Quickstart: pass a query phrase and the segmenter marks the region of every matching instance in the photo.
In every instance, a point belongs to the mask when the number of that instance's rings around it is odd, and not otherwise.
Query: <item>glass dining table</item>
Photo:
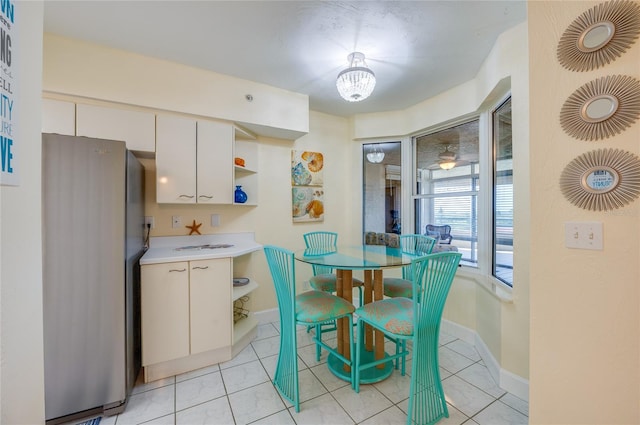
[[[361,245],[343,246],[339,245],[336,247],[309,248],[295,252],[295,260],[313,265],[317,265],[330,267],[336,270],[336,295],[348,301],[353,303],[352,282],[352,274],[354,270],[363,270],[364,274],[363,304],[383,299],[383,270],[409,265],[417,256],[404,252],[399,248],[395,248],[379,245]],[[366,326],[365,331],[365,348],[360,355],[363,363],[375,357],[376,361],[385,357],[383,333]],[[385,379],[393,372],[393,360],[361,372],[361,384],[374,383]],[[340,319],[337,324],[337,351],[347,358],[351,358],[349,338],[348,320]],[[351,382],[350,367],[334,357],[330,355],[327,362],[330,369],[338,378]]]

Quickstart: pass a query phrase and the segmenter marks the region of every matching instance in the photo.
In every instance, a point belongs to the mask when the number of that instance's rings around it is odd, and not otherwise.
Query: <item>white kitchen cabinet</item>
[[[76,105],[72,102],[50,99],[42,99],[42,133],[51,133],[65,135],[75,136],[76,125],[75,124],[76,113],[75,109]]]
[[[190,354],[195,354],[224,347],[230,346],[232,342],[232,329],[230,325],[232,318],[232,307],[229,301],[231,294],[231,260],[227,258],[194,261],[190,261],[190,327],[191,345]]]
[[[250,275],[251,254],[261,249],[262,245],[256,243],[252,232],[245,233],[151,238],[150,247],[141,259],[142,315],[142,334],[144,381],[148,382],[187,372],[229,360],[247,346],[257,335],[257,321],[251,312],[243,310],[246,314],[241,320],[234,321],[234,303],[259,287],[252,278],[247,285],[233,286],[233,276],[240,277]],[[223,253],[216,249],[187,249],[186,246],[197,246],[203,244],[228,244]],[[244,309],[248,304],[242,302]]]
[[[176,262],[174,263],[164,263],[141,267],[141,305],[142,347],[142,365],[144,366],[180,358],[189,355],[189,262]]]
[[[167,115],[156,115],[156,198],[157,203],[196,203],[196,121],[183,117]]]
[[[142,352],[142,365],[147,366],[182,358],[204,352],[221,348],[230,348],[232,344],[231,275],[231,258],[219,258],[215,259],[145,265],[141,266]]]
[[[157,203],[195,203],[228,204],[232,203],[233,171],[233,127],[229,124],[213,121],[200,121],[176,116],[158,115],[156,119],[156,141]]]
[[[197,203],[226,204],[231,203],[232,193],[233,161],[232,163],[233,149],[232,141],[233,135],[233,127],[229,124],[212,121],[197,121],[197,128],[196,153],[197,157],[196,180]]]
[[[76,105],[76,115],[77,125],[76,132],[78,136],[82,136],[125,141],[128,149],[133,151],[153,154],[155,150],[155,113],[133,110],[81,104]]]

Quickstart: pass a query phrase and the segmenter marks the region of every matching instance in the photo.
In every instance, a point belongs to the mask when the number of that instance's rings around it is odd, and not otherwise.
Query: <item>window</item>
[[[509,286],[513,286],[513,176],[511,108],[511,97],[504,102],[492,113],[493,155],[493,239],[492,275]]]
[[[462,263],[476,267],[478,262],[478,195],[480,187],[479,166],[479,119],[474,120],[415,138],[416,191],[415,200],[415,232],[440,237],[440,243],[455,245],[462,254]],[[444,239],[442,233],[449,229],[445,226],[450,226],[451,241]]]

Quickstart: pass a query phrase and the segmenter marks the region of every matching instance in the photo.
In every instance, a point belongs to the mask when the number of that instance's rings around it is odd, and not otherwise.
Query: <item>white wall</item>
[[[627,75],[640,80],[640,44],[638,40],[615,61],[593,71],[573,72],[562,67],[555,58],[558,39],[575,18],[601,2],[573,2],[529,1],[530,94],[530,152],[531,174],[530,181],[531,219],[530,257],[531,295],[531,350],[530,423],[535,424],[640,424],[640,203],[638,199],[627,206],[607,213],[587,211],[574,206],[561,195],[558,181],[563,168],[576,157],[591,150],[614,148],[640,154],[640,122],[636,122],[620,134],[597,142],[585,142],[567,135],[560,126],[559,112],[566,99],[583,84],[607,75]],[[569,221],[595,221],[603,223],[604,247],[602,251],[566,249],[564,242],[564,223]]]
[[[18,36],[14,41],[12,55],[17,67],[16,72],[19,84],[13,112],[18,114],[16,145],[19,144],[20,185],[16,187],[0,187],[0,415],[0,424],[35,424],[44,422],[44,390],[42,288],[41,209],[41,135],[40,131],[41,113],[42,29],[43,6],[41,2],[13,2],[15,6],[15,26]]]
[[[281,129],[273,133],[294,134],[298,137],[309,130],[308,96],[245,80],[174,63],[51,34],[45,34],[43,59],[44,63],[43,87],[45,91],[172,111],[180,111],[192,114],[253,124],[264,129]],[[248,102],[245,98],[246,93],[253,95],[253,102]]]

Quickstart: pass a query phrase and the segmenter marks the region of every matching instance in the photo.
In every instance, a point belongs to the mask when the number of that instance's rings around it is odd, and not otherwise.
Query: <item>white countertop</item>
[[[206,235],[180,236],[154,237],[150,238],[150,247],[140,259],[140,264],[145,265],[172,262],[235,257],[262,249],[262,245],[256,242],[254,233],[237,233]],[[205,247],[199,248],[195,247],[220,244],[232,246],[211,249]]]

